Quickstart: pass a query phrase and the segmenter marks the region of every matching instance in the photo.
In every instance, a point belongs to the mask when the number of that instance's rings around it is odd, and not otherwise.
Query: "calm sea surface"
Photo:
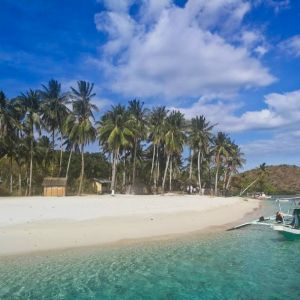
[[[269,228],[250,226],[240,230],[196,236],[178,241],[168,241],[125,246],[120,249],[116,248],[72,250],[49,254],[25,256],[0,260],[0,299],[38,299],[160,299],[300,299],[300,241],[287,241],[283,239]],[[270,210],[270,201],[263,210]]]

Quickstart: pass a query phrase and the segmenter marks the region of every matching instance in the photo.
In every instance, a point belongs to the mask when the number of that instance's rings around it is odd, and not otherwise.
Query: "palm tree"
[[[198,179],[199,193],[202,193],[201,172],[201,167],[203,159],[205,153],[207,153],[212,134],[211,131],[215,125],[211,125],[202,114],[200,117],[196,116],[196,118],[192,118],[191,123],[191,130],[189,138],[191,147],[193,151],[192,153],[197,153],[197,169]],[[193,158],[191,154],[191,161],[190,166],[192,169],[192,160]],[[190,174],[193,173],[191,169]]]
[[[148,110],[144,108],[144,103],[139,101],[135,99],[130,101],[129,102],[128,110],[130,115],[131,129],[132,130],[134,134],[133,139],[133,158],[132,179],[132,184],[133,190],[135,185],[136,169],[137,150],[140,146],[140,143],[143,138],[145,138],[146,134],[146,115]]]
[[[28,159],[29,157],[30,159],[30,150],[27,146],[26,140],[22,138],[18,138],[18,141],[15,147],[14,159],[17,165],[19,170],[18,173],[18,195],[21,196],[22,194],[22,167],[25,166]]]
[[[164,191],[166,177],[168,168],[170,167],[170,191],[172,188],[172,159],[173,154],[179,154],[182,152],[183,146],[185,139],[184,127],[185,123],[183,114],[178,111],[172,111],[170,115],[166,119],[166,132],[164,138],[165,148],[167,156],[167,159],[164,174],[162,185],[162,190]]]
[[[151,168],[150,177],[150,183],[153,174],[154,189],[156,190],[159,177],[159,148],[164,138],[165,132],[165,124],[168,111],[165,106],[162,106],[153,108],[149,116],[149,139],[152,143],[153,148]]]
[[[63,133],[66,138],[65,145],[66,143],[66,150],[70,152],[68,160],[66,172],[65,177],[68,181],[68,177],[71,160],[73,152],[80,152],[79,146],[78,143],[79,142],[78,133],[75,131],[73,131],[74,126],[76,122],[76,119],[72,112],[70,113],[63,126]]]
[[[12,107],[10,102],[6,97],[3,91],[0,91],[0,139],[5,137],[8,133],[10,129],[14,128],[15,122],[15,121],[11,113],[11,109]]]
[[[96,135],[96,131],[93,125],[94,118],[93,111],[98,111],[98,109],[95,105],[91,103],[91,99],[96,95],[93,91],[94,84],[84,81],[77,81],[77,89],[71,87],[71,92],[70,97],[73,101],[72,100],[73,109],[73,113],[69,118],[73,118],[73,122],[74,126],[70,134],[71,138],[77,140],[81,148],[81,170],[79,187],[78,191],[78,195],[81,195],[82,191],[82,186],[84,175],[84,146],[95,140]]]
[[[40,98],[38,92],[30,89],[27,93],[22,93],[19,98],[19,102],[17,105],[17,109],[21,110],[24,114],[24,118],[23,123],[25,132],[28,136],[30,140],[30,156],[29,179],[28,195],[30,196],[32,193],[32,179],[33,163],[34,141],[34,134],[36,130],[40,136],[41,132],[41,128],[40,105]]]
[[[61,92],[61,85],[58,81],[54,80],[50,80],[47,86],[42,84],[42,90],[40,91],[41,99],[43,100],[42,109],[43,112],[42,117],[43,121],[47,128],[52,134],[52,147],[54,152],[55,142],[55,134],[57,130],[60,132],[60,138],[61,142],[60,153],[59,176],[61,172],[62,158],[62,147],[63,133],[62,135],[63,128],[63,124],[70,110],[66,106],[68,102],[66,94]],[[54,168],[54,161],[55,157],[53,154],[52,171],[52,175]]]
[[[242,167],[246,161],[244,158],[244,153],[242,153],[240,147],[233,142],[230,144],[229,151],[229,156],[227,159],[227,165],[226,172],[224,178],[224,188],[225,192],[228,191],[231,183],[232,177],[233,175],[238,174],[238,169]],[[226,182],[227,174],[228,172],[228,178]]]
[[[50,163],[51,162],[53,153],[52,144],[47,136],[43,135],[43,136],[39,138],[36,145],[36,149],[35,153],[36,159],[39,163],[40,166],[43,171],[44,169],[44,173],[46,173]]]
[[[242,191],[240,191],[242,192],[238,195],[241,196],[252,186],[266,175],[267,173],[266,163],[264,163],[259,166],[258,174],[257,178],[253,181]]]
[[[9,190],[11,194],[13,190],[13,160],[15,152],[15,147],[17,144],[16,139],[17,141],[17,129],[19,126],[18,122],[14,118],[14,108],[11,101],[7,99],[3,91],[0,91],[0,139],[2,151],[9,157],[10,161],[10,185]]]
[[[216,171],[215,178],[215,195],[217,195],[218,191],[219,170],[222,158],[228,156],[229,141],[228,137],[225,133],[221,132],[218,132],[216,137],[214,139],[214,144],[213,148],[215,156]]]
[[[121,147],[125,148],[129,146],[134,136],[134,133],[131,127],[130,117],[128,112],[125,107],[121,105],[112,106],[111,110],[104,114],[99,122],[98,131],[99,136],[102,147],[110,152],[112,156],[112,171],[111,190],[113,194],[115,190],[116,172],[117,164],[119,157]]]

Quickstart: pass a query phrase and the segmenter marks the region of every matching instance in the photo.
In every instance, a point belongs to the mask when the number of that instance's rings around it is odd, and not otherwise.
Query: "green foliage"
[[[246,187],[257,178],[260,178],[254,185],[250,187],[248,191],[249,193],[260,192],[264,192],[269,194],[284,195],[290,195],[295,194],[300,192],[300,184],[299,180],[300,172],[300,167],[294,166],[285,165],[273,166],[267,166],[263,164],[258,168],[247,171],[237,176],[234,181],[233,186],[236,191],[241,190]]]
[[[84,81],[78,81],[76,87],[71,87],[70,92],[63,92],[59,81],[51,80],[39,90],[29,90],[15,99],[9,100],[0,90],[0,175],[3,180],[1,187],[3,191],[7,190],[15,194],[29,195],[42,193],[42,179],[47,176],[65,176],[68,180],[68,192],[92,192],[92,178],[111,178],[113,189],[124,192],[151,191],[156,192],[164,190],[165,184],[171,190],[185,190],[186,185],[191,183],[199,188],[203,187],[209,189],[215,187],[216,193],[222,189],[226,191],[231,190],[231,181],[245,162],[238,146],[224,132],[219,132],[215,137],[212,133],[213,125],[203,116],[198,116],[188,121],[180,111],[169,111],[163,106],[150,109],[144,108],[144,103],[136,99],[129,101],[127,106],[117,104],[103,114],[97,123],[94,114],[97,109],[92,100],[95,95],[93,91],[94,84]],[[101,153],[85,153],[85,147],[97,138],[101,149]],[[185,146],[191,147],[193,154],[186,165],[183,156]],[[262,179],[258,183],[262,188],[271,190]]]

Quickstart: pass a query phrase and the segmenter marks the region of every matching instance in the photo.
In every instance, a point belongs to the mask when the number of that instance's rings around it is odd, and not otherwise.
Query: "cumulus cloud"
[[[189,118],[198,115],[204,114],[210,120],[215,123],[218,123],[221,129],[230,132],[241,132],[253,130],[269,130],[284,131],[291,130],[300,133],[299,123],[300,125],[300,90],[283,93],[272,93],[265,96],[264,101],[266,108],[255,111],[248,111],[238,116],[236,115],[236,111],[241,107],[234,103],[224,103],[224,101],[204,101],[201,99],[190,107],[188,108],[175,108],[180,110]]]
[[[98,2],[103,4],[108,10],[122,12],[127,12],[129,8],[133,1],[134,0],[97,0]]]
[[[250,2],[241,0],[213,0],[209,1],[199,0],[189,0],[183,8],[177,6],[171,1],[148,0],[143,2],[138,14],[134,17],[128,13],[128,7],[124,10],[117,9],[113,10],[111,4],[107,5],[108,10],[95,15],[95,21],[97,29],[106,33],[109,39],[102,47],[102,56],[99,60],[94,62],[109,74],[110,86],[112,90],[127,96],[154,97],[159,96],[165,99],[170,99],[182,97],[200,97],[214,94],[221,98],[229,98],[241,89],[270,85],[275,79],[268,70],[258,59],[254,49],[262,54],[267,49],[259,48],[258,35],[251,37],[251,31],[244,35],[245,42],[239,41],[232,41],[232,32],[238,32],[237,36],[242,36],[241,32],[244,31],[242,24],[244,17],[251,8]],[[249,44],[256,46],[249,48]],[[125,1],[128,5],[131,1]]]
[[[280,46],[281,50],[287,53],[292,56],[296,57],[300,57],[300,35],[296,35],[280,43],[279,48]]]
[[[283,10],[290,9],[291,3],[290,5],[290,0],[254,0],[254,5],[263,5],[268,6],[273,8],[275,13],[277,14],[281,12]]]
[[[276,153],[276,155],[283,154],[283,155],[292,154],[299,154],[300,150],[299,136],[297,132],[282,133],[276,134],[270,139],[260,139],[246,143],[242,144],[241,146],[244,152],[248,155],[268,155]]]
[[[92,104],[96,105],[100,113],[103,113],[103,109],[104,110],[111,106],[112,104],[113,106],[113,101],[112,101],[109,99],[105,98],[101,98],[95,97],[96,98],[92,99]]]

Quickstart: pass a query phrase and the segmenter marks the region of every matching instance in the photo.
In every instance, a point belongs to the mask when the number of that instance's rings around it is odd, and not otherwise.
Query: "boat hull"
[[[291,240],[300,239],[300,229],[297,229],[281,225],[274,225],[273,228],[276,231],[284,237],[289,240]]]

